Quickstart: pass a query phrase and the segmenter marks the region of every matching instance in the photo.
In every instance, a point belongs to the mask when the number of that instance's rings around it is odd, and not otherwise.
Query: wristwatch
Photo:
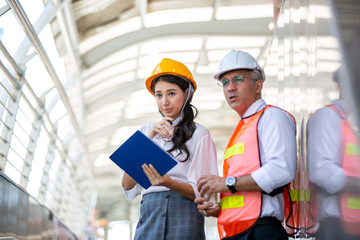
[[[231,177],[227,177],[225,182],[227,186],[232,193],[236,193],[237,191],[235,187],[236,183],[236,178],[232,176]]]

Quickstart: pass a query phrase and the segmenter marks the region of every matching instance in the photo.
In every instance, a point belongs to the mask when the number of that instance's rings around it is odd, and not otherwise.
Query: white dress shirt
[[[261,189],[267,193],[270,193],[277,188],[284,186],[290,182],[295,178],[297,162],[296,155],[296,126],[292,118],[282,110],[276,107],[272,107],[265,110],[258,122],[258,136],[261,166],[261,167],[250,175]],[[284,202],[282,193],[274,196],[263,194],[263,198],[262,211],[260,217],[271,216],[275,217],[282,221],[284,217]],[[263,99],[259,99],[249,107],[244,116],[246,117],[254,114],[266,107],[266,103]]]
[[[341,166],[341,142],[342,138],[341,127],[341,116],[335,111],[327,106],[315,112],[309,119],[307,127],[307,146],[308,168],[310,181],[314,183],[328,194],[319,193],[318,198],[318,207],[319,219],[321,220],[326,217],[340,217],[339,202],[339,198],[337,194],[346,184],[347,179],[344,171]],[[344,105],[342,100],[337,100],[332,103],[336,108],[344,111]]]
[[[177,150],[172,152],[173,156],[179,163],[167,173],[172,179],[184,183],[188,183],[193,187],[196,197],[199,197],[200,195],[197,189],[197,180],[203,175],[218,175],[216,148],[208,130],[201,125],[196,123],[196,129],[191,139],[186,142],[186,144],[190,153],[190,158],[184,162],[180,161],[185,159],[185,153],[178,155],[179,151]],[[135,187],[125,192],[126,197],[130,200],[134,199],[137,195],[163,191],[168,191],[171,190],[163,186],[152,186],[145,190],[138,183]],[[152,140],[165,150],[169,149],[173,146],[172,142],[166,142],[158,135]],[[140,131],[146,135],[150,130],[153,124],[151,123],[140,128]]]

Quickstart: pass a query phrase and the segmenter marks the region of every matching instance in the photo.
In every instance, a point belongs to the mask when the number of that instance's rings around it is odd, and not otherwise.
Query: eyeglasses
[[[220,87],[227,87],[229,85],[230,81],[234,84],[235,84],[245,81],[243,80],[250,77],[245,77],[241,75],[237,75],[230,79],[230,80],[226,78],[224,79],[219,80],[217,83]]]

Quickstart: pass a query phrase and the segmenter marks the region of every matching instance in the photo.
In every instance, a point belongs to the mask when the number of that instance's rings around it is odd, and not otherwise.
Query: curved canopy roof
[[[253,0],[239,1],[235,0],[221,1],[202,0],[198,1],[186,0],[178,1],[154,0],[122,1],[110,0],[99,1],[91,0],[72,1],[73,18],[77,28],[69,32],[69,38],[72,42],[67,45],[63,38],[58,38],[58,46],[66,53],[70,46],[74,51],[72,57],[78,68],[78,72],[81,76],[84,126],[84,132],[90,155],[95,165],[94,171],[98,192],[98,207],[100,216],[116,219],[125,214],[124,208],[129,202],[120,200],[125,198],[120,184],[121,172],[107,157],[136,130],[143,124],[160,119],[153,96],[146,91],[144,82],[155,66],[165,57],[180,61],[187,65],[194,75],[198,88],[192,103],[199,109],[198,122],[206,126],[210,131],[218,150],[220,160],[227,139],[231,133],[238,118],[236,114],[227,106],[221,90],[212,76],[216,73],[220,59],[231,49],[241,49],[249,52],[255,56],[261,65],[265,65],[264,58],[273,34],[274,18],[274,7],[272,2],[261,0]]]

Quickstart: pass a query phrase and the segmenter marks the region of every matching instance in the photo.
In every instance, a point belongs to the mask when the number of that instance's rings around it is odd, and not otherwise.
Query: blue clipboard
[[[129,175],[138,183],[145,189],[149,188],[151,184],[148,178],[141,167],[144,163],[148,164],[152,164],[162,177],[165,174],[177,164],[177,161],[165,151],[156,144],[141,132],[138,129],[134,134],[119,147],[109,158],[117,165]]]

